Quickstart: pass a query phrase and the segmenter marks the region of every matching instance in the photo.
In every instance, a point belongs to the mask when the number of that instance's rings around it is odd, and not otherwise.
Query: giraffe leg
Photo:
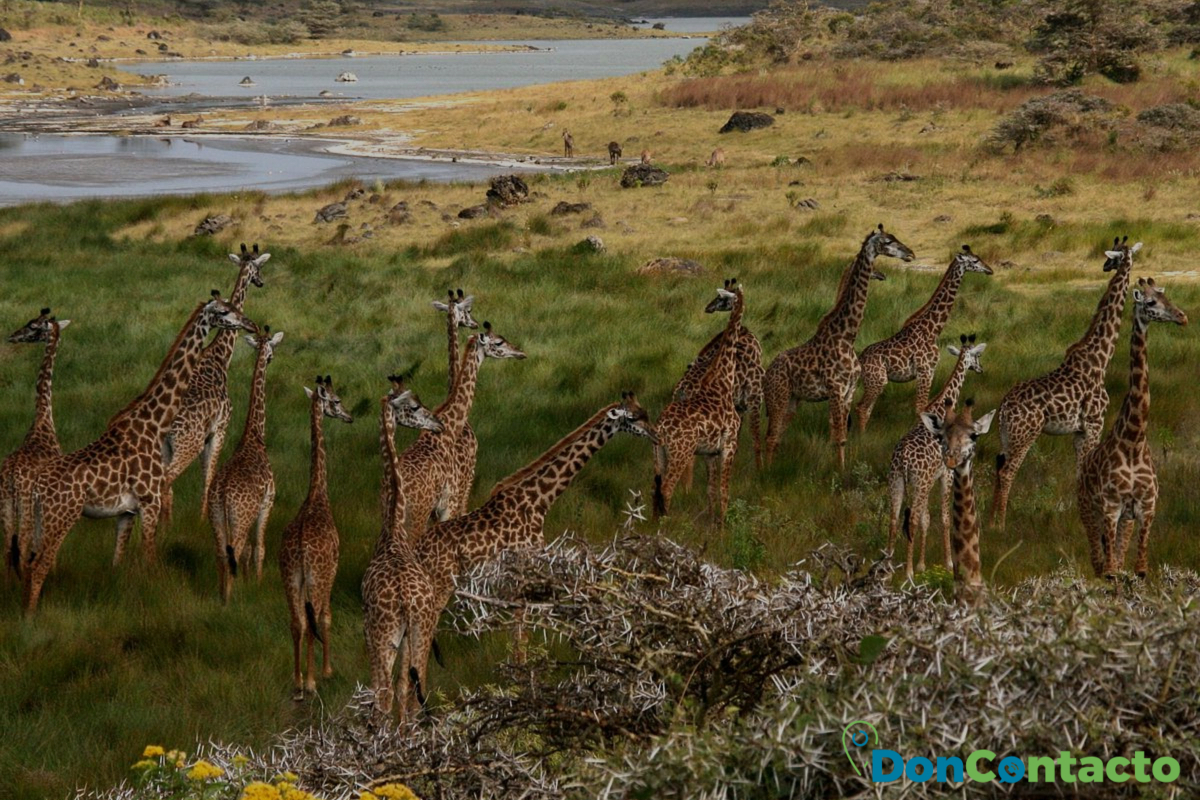
[[[1137,525],[1140,519],[1125,519],[1123,517],[1118,526],[1115,550],[1116,561],[1119,569],[1123,570],[1125,566],[1128,548],[1133,539],[1136,523]]]
[[[331,677],[334,673],[331,657],[331,625],[332,621],[330,600],[327,598],[319,621],[322,631],[322,662],[323,666],[322,677],[327,678]]]
[[[1095,574],[1098,578],[1103,574],[1104,566],[1108,558],[1104,550],[1103,527],[1099,520],[1097,510],[1088,479],[1082,475],[1077,483],[1077,507],[1088,541],[1089,559]]]
[[[164,527],[169,526],[173,518],[173,503],[174,499],[173,484],[167,486],[163,493],[161,501],[160,522]]]
[[[929,402],[936,363],[928,367],[920,365],[917,370],[915,398],[914,396],[915,409],[918,414],[925,410]]]
[[[911,522],[915,524],[916,529],[912,534],[912,538],[909,544],[908,562],[906,568],[906,577],[911,580],[914,575],[913,552],[916,551],[916,572],[924,572],[926,568],[926,561],[925,556],[929,518],[929,505],[930,485],[928,481],[922,477],[918,477],[913,483],[912,489]]]
[[[304,682],[302,668],[302,641],[305,637],[304,623],[296,618],[295,612],[292,613],[293,618],[291,628],[291,632],[293,643],[294,660],[293,699],[297,701],[304,700]]]
[[[655,490],[654,519],[669,515],[671,502],[675,489],[688,466],[695,458],[696,441],[693,436],[681,436],[665,446],[665,476],[660,472],[656,477],[656,484],[661,480],[661,489],[657,484]]]
[[[729,491],[737,450],[738,431],[734,430],[729,442],[723,450],[720,465],[719,515],[714,519],[718,527],[724,524],[729,501]]]
[[[202,474],[203,486],[201,512],[201,519],[207,518],[209,512],[208,503],[210,486],[215,475],[215,466],[222,448],[225,436],[225,426],[219,423],[216,429],[206,440],[200,455],[200,465]],[[223,421],[227,424],[228,418]]]
[[[264,496],[256,522],[256,533],[253,554],[255,566],[256,581],[261,582],[263,565],[265,557],[265,534],[275,495],[273,487],[268,489]]]
[[[117,517],[116,526],[116,542],[114,551],[113,564],[114,567],[119,566],[136,519],[136,515],[132,514],[123,514]]]
[[[832,443],[836,452],[839,470],[845,468],[845,450],[847,435],[847,407],[843,391],[838,387],[831,387],[829,402],[830,434]]]
[[[371,686],[375,696],[375,710],[382,716],[388,715],[393,709],[394,694],[393,687],[393,672],[398,653],[390,641],[381,641],[379,635],[369,632],[367,641]],[[404,631],[400,635],[403,642]],[[406,671],[402,662],[402,671]]]
[[[881,360],[871,359],[863,365],[861,377],[864,389],[863,396],[855,407],[858,429],[860,433],[865,432],[875,404],[887,385],[888,381],[886,366]]]
[[[1017,473],[1037,437],[1040,427],[1027,432],[1023,432],[1019,435],[1014,431],[1006,437],[1004,428],[1001,428],[1002,453],[997,456],[997,467],[992,505],[990,511],[992,524],[999,530],[1003,530],[1005,526],[1006,513],[1010,492]],[[1001,424],[1005,425],[1005,420],[1001,419]]]
[[[305,633],[306,655],[306,670],[304,674],[303,691],[307,693],[315,693],[316,689],[315,666],[315,639],[314,630],[308,625],[306,625]]]
[[[147,564],[153,564],[157,562],[156,538],[157,526],[161,507],[158,493],[151,493],[150,497],[142,502],[140,511],[142,534],[142,545],[144,558]]]
[[[218,575],[219,593],[224,603],[228,603],[231,592],[227,545],[229,541],[229,533],[227,529],[227,516],[225,512],[223,500],[219,497],[213,499],[211,507],[213,512],[209,519],[213,530],[216,566]]]
[[[1102,511],[1101,521],[1104,547],[1105,561],[1102,573],[1103,577],[1112,579],[1120,569],[1117,563],[1117,539],[1118,529],[1121,523],[1121,505],[1112,505],[1106,503]]]
[[[1155,487],[1155,494],[1143,500],[1139,509],[1138,530],[1138,547],[1135,565],[1135,572],[1139,578],[1144,578],[1148,572],[1148,545],[1150,533],[1156,512],[1157,487]],[[1124,549],[1121,555],[1124,564]]]
[[[764,401],[767,417],[767,428],[765,450],[765,460],[767,465],[771,465],[783,433],[790,420],[790,389],[785,376],[778,370],[768,369],[764,381]]]
[[[748,369],[747,404],[746,414],[749,419],[756,469],[761,470],[763,466],[762,444],[760,426],[763,401],[763,372],[761,366],[756,366]]]
[[[889,555],[893,553],[899,529],[905,495],[905,481],[903,473],[899,470],[892,470],[888,477],[888,487],[890,506],[889,529],[887,551]]]
[[[951,525],[951,473],[947,470],[943,470],[940,477],[941,489],[941,502],[940,511],[943,536],[943,564],[947,570],[953,571],[953,562],[951,538],[952,534]]]

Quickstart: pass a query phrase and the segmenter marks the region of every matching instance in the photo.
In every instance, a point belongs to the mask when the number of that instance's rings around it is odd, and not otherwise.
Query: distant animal
[[[564,147],[564,157],[572,157],[574,153],[574,140],[570,131],[563,129],[562,136]]]
[[[1012,61],[998,61],[994,63],[994,68],[998,70],[1005,70],[1010,68],[1014,65]]]
[[[711,167],[719,167],[724,165],[726,160],[724,149],[719,147],[713,150],[709,158],[706,162],[706,166]]]
[[[165,127],[171,127],[172,121],[170,115],[167,115],[159,119],[154,122],[154,127],[162,128]]]
[[[648,150],[643,150],[640,156],[640,163],[644,165],[649,165],[651,162],[651,152]]]
[[[182,123],[181,128],[188,129],[198,128],[203,122],[203,117],[199,115],[192,120],[186,120]]]
[[[607,148],[610,161],[610,165],[614,165],[618,159],[622,157],[622,149],[621,144],[615,141],[608,142]]]

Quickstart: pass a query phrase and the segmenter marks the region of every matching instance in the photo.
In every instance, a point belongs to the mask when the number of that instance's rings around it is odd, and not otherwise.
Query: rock
[[[344,202],[334,202],[323,207],[316,212],[314,222],[328,223],[338,219],[343,219],[348,217],[348,208]]]
[[[339,74],[335,80],[335,82],[357,82],[358,80],[357,76],[353,73],[348,71],[344,71]]]
[[[165,74],[157,74],[149,77],[150,85],[157,88],[166,87],[170,85],[169,77]]]
[[[103,42],[108,42],[112,40],[110,36],[104,35],[102,34],[97,37],[97,40]]]
[[[590,229],[588,228],[602,229],[607,227],[605,222],[601,215],[598,213],[590,218],[583,221],[579,226],[583,229]]]
[[[488,208],[486,204],[480,204],[480,205],[464,208],[458,212],[457,216],[461,219],[475,219],[487,216],[488,212]]]
[[[815,210],[819,207],[819,203],[813,198],[807,198],[797,202],[795,205],[795,209]]]
[[[382,200],[382,194],[374,193],[369,196],[368,201],[369,204],[379,204]]]
[[[348,202],[359,199],[365,195],[365,189],[361,187],[357,187],[348,192],[344,198],[344,202]]]
[[[138,55],[143,56],[148,55],[147,51],[143,50],[145,49],[137,48],[139,49],[135,49],[135,54]]]
[[[876,181],[887,182],[913,182],[921,180],[921,177],[907,172],[891,171],[875,178]]]
[[[502,206],[513,206],[525,201],[529,196],[528,184],[518,175],[504,175],[493,178],[490,183],[490,187],[486,194],[487,202]]]
[[[942,214],[935,217],[933,220],[936,223],[948,223],[952,221],[952,217],[946,214]]]
[[[359,117],[351,115],[343,115],[332,119],[327,123],[329,127],[346,126],[353,126],[358,125],[362,122]]]
[[[10,33],[6,30],[0,27],[0,42],[4,42],[11,41],[12,37]]]
[[[160,43],[156,48],[161,52],[166,52],[169,50],[169,46],[165,43]]]
[[[723,134],[735,131],[748,132],[752,130],[768,127],[774,124],[774,117],[766,113],[738,111],[733,113],[729,120],[718,132]]]
[[[100,62],[95,57],[91,57],[86,61],[86,66],[90,68],[97,68],[100,66]]]
[[[249,76],[245,76],[238,84],[240,86],[249,87],[257,85],[255,81]]]
[[[252,122],[245,126],[244,130],[249,131],[266,131],[274,129],[276,125],[272,122],[267,120],[260,119]]]
[[[234,221],[230,215],[226,214],[219,214],[206,217],[206,218],[194,228],[193,236],[212,235],[222,231],[232,225]]]
[[[389,224],[394,225],[408,224],[413,219],[405,203],[398,204],[390,211],[387,218]]]
[[[7,83],[19,85],[24,85],[25,82],[23,78],[20,74],[14,72],[8,74],[3,77],[3,81]]]
[[[156,30],[151,30],[147,35],[147,39],[152,40],[158,40],[162,39],[162,35]]]
[[[776,107],[776,108],[774,112],[776,116],[785,114],[785,109],[782,107]]]
[[[652,260],[637,269],[637,273],[641,275],[674,274],[679,274],[687,276],[698,276],[704,273],[704,267],[697,261],[675,257],[660,257]]]
[[[319,93],[319,97],[332,97],[333,93],[329,90],[323,90]]]
[[[571,214],[581,214],[587,211],[591,210],[591,205],[585,202],[573,203],[569,203],[565,201],[561,201],[551,210],[550,214],[556,216],[561,216]]]
[[[606,248],[601,238],[593,234],[588,236],[583,240],[575,245],[574,250],[579,253],[603,253]]]
[[[1046,225],[1054,225],[1055,221],[1053,217],[1049,214],[1044,213],[1036,216],[1035,221],[1041,224]]]
[[[108,76],[103,76],[102,78],[95,88],[99,90],[108,91],[119,91],[121,87],[120,84]]]
[[[624,172],[620,182],[621,188],[632,188],[646,186],[656,186],[665,183],[669,177],[669,173],[659,167],[649,164],[638,164],[628,167]]]
[[[422,200],[417,204],[428,208],[432,210],[437,210],[438,208],[437,204],[433,201],[426,199]]]
[[[396,213],[398,212],[407,213],[411,210],[407,201],[398,201],[390,210],[391,213]]]

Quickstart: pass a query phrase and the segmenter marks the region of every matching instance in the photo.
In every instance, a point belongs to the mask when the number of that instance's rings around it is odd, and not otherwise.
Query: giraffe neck
[[[205,306],[201,304],[197,307],[172,345],[158,371],[141,395],[110,420],[109,428],[119,421],[134,422],[140,424],[151,434],[158,438],[166,434],[174,419],[198,362],[210,326],[202,312]]]
[[[875,255],[868,240],[845,272],[840,283],[838,297],[833,307],[820,321],[814,339],[835,340],[842,340],[853,343],[856,338],[862,322]]]
[[[1129,388],[1113,428],[1112,435],[1119,441],[1123,440],[1132,443],[1144,441],[1147,431],[1150,406],[1150,395],[1147,344],[1149,321],[1136,314],[1130,346],[1130,369]]]
[[[904,324],[905,328],[919,326],[935,340],[944,329],[951,313],[965,272],[964,267],[955,259],[947,269],[934,293],[924,306],[909,317]]]
[[[381,494],[381,515],[382,525],[379,544],[377,550],[381,547],[390,552],[397,552],[407,540],[403,530],[403,523],[406,511],[403,476],[400,470],[400,462],[395,443],[396,422],[394,413],[388,396],[382,400],[380,435],[380,444],[382,461]]]
[[[970,346],[964,344],[952,372],[940,392],[926,406],[925,410],[929,413],[938,413],[946,408],[947,404],[952,407],[957,405],[966,374],[966,354]]]
[[[435,415],[443,422],[443,435],[447,441],[455,441],[466,425],[473,402],[477,381],[478,371],[484,359],[484,352],[478,336],[473,336],[469,339],[463,354],[460,367],[448,398],[439,408],[435,410]]]
[[[971,465],[969,461],[954,471],[953,491],[952,529],[954,538],[952,545],[957,574],[956,581],[972,587],[982,585],[981,566],[979,552],[979,531]]]
[[[204,355],[206,360],[219,366],[223,372],[227,372],[235,348],[238,332],[234,330],[220,330],[205,350]],[[243,309],[249,278],[249,268],[246,264],[240,268],[236,282],[230,296],[229,303],[240,313]]]
[[[1064,362],[1084,371],[1089,371],[1101,381],[1114,352],[1127,295],[1133,259],[1126,254],[1112,276],[1105,292],[1101,298],[1090,326],[1085,336],[1068,349]]]
[[[26,446],[36,446],[52,452],[58,452],[59,448],[53,416],[52,391],[53,371],[60,339],[60,327],[56,321],[51,323],[50,335],[47,341],[37,380],[37,390],[34,421],[24,441]]]
[[[740,287],[736,293],[736,299],[718,349],[703,379],[703,386],[728,392],[732,398],[736,377],[736,347],[744,311],[744,295]]]
[[[265,446],[265,372],[267,365],[267,357],[266,342],[260,346],[252,378],[252,384],[249,402],[249,407],[242,439],[243,443],[251,439]]]
[[[327,500],[327,485],[325,444],[322,425],[323,419],[322,404],[315,392],[310,409],[311,452],[310,483],[307,502],[311,503],[315,500]]]
[[[497,484],[487,502],[503,504],[511,499],[528,509],[538,525],[549,509],[591,457],[609,441],[617,431],[617,422],[608,417],[608,413],[618,406],[614,404],[602,409],[586,422],[558,442],[537,460]],[[504,508],[510,516],[515,510],[511,507]]]
[[[456,317],[456,307],[451,300],[447,313],[448,357],[448,395],[453,392],[458,368],[459,356],[458,323]]]

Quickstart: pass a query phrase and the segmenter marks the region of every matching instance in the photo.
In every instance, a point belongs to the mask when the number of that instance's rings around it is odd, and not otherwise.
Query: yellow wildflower
[[[362,791],[359,797],[359,800],[379,800],[376,795],[369,791]]]
[[[252,782],[244,788],[239,800],[281,800],[281,796],[279,790],[275,787],[269,784],[261,782]]]
[[[305,791],[299,789],[292,785],[284,783],[280,785],[280,794],[281,800],[319,800],[315,796]]]
[[[411,789],[404,784],[396,783],[391,783],[381,786],[375,787],[373,791],[376,796],[381,800],[420,800]]]
[[[187,773],[187,777],[191,780],[196,781],[204,781],[216,779],[224,775],[224,771],[220,768],[204,760],[198,760]]]
[[[176,767],[181,769],[185,766],[186,754],[185,752],[178,750],[171,750],[166,755],[166,759],[168,763],[173,763]]]
[[[142,754],[143,758],[152,758],[164,756],[164,751],[163,747],[156,745],[149,745],[144,750]]]
[[[274,779],[277,783],[281,782],[294,783],[298,781],[298,777],[294,772],[287,771],[276,775]]]
[[[154,760],[144,759],[135,763],[132,767],[133,770],[144,770],[156,767],[158,765]]]
[[[249,758],[244,755],[239,754],[233,757],[232,762],[236,767],[243,767],[249,763]]]

